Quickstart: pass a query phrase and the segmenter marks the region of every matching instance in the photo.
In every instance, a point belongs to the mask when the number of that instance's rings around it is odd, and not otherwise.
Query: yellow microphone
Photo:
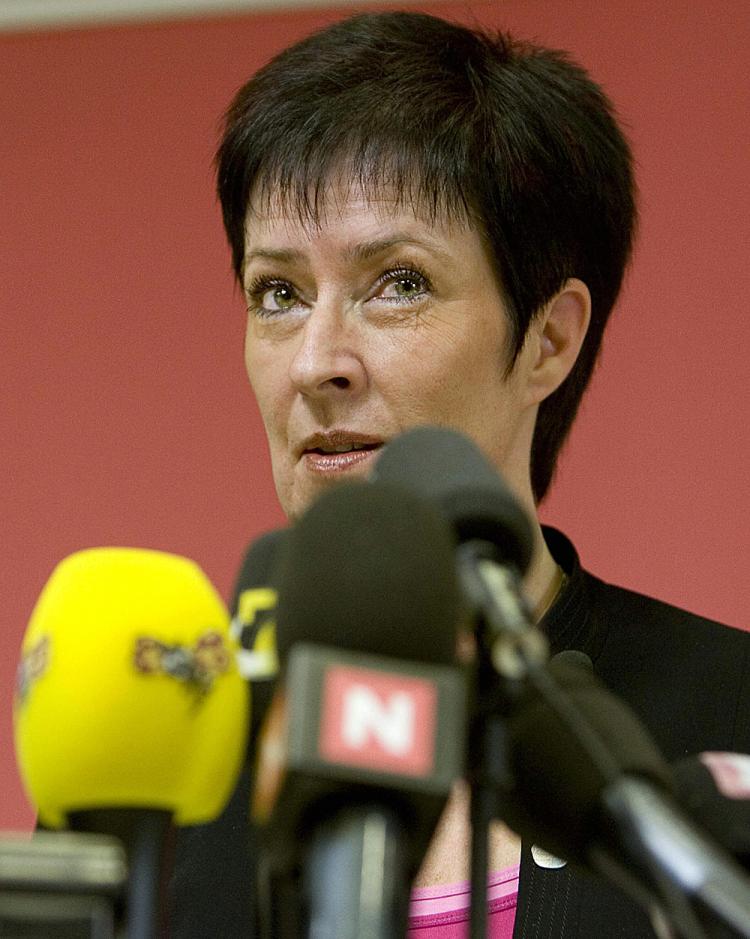
[[[15,738],[20,774],[44,826],[107,830],[122,837],[130,853],[131,873],[135,873],[134,832],[146,817],[160,819],[150,837],[163,839],[169,824],[187,825],[210,821],[222,811],[237,781],[247,742],[248,689],[237,668],[237,645],[230,633],[228,612],[213,586],[195,562],[171,554],[140,549],[98,548],[74,553],[59,564],[40,594],[23,640],[14,707]],[[131,889],[130,903],[140,902]]]

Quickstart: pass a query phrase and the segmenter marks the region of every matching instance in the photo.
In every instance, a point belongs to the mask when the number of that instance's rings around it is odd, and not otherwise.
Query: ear
[[[577,358],[588,328],[591,312],[591,299],[589,290],[584,281],[571,277],[537,315],[531,325],[527,339],[529,346],[525,351],[529,355],[527,388],[530,403],[539,403],[559,387],[571,370]]]

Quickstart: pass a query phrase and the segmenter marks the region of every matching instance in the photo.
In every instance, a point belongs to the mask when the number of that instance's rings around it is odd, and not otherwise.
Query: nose
[[[317,304],[309,314],[299,334],[299,345],[290,365],[290,379],[297,390],[307,397],[326,397],[357,393],[365,387],[367,379],[362,353],[361,337],[357,327],[344,309],[332,304]]]

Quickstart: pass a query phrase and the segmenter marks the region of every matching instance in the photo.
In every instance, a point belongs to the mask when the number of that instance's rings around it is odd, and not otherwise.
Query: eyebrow
[[[366,261],[394,247],[408,245],[424,249],[447,260],[448,253],[438,249],[433,243],[414,238],[405,233],[396,233],[392,237],[364,242],[355,245],[345,251],[345,259],[351,261]]]
[[[392,237],[377,239],[356,244],[346,249],[344,253],[344,260],[351,263],[366,261],[392,248],[402,245],[408,245],[425,249],[445,261],[450,260],[450,253],[442,250],[432,243],[414,238],[405,233],[395,233]],[[259,247],[247,252],[245,256],[245,263],[255,260],[267,260],[285,263],[291,263],[304,260],[305,256],[304,252],[293,249],[279,249]]]
[[[245,253],[245,263],[256,259],[277,261],[282,262],[291,262],[301,260],[304,256],[302,252],[290,249],[280,249],[258,248]]]

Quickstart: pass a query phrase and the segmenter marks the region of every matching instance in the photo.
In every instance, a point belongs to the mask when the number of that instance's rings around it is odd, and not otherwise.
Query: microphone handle
[[[166,922],[165,893],[171,869],[173,841],[172,813],[164,810],[133,808],[103,808],[69,813],[68,818],[71,828],[76,831],[110,834],[118,838],[124,846],[128,864],[128,875],[125,902],[126,936],[130,939],[158,939],[165,934]]]
[[[396,811],[384,805],[372,803],[343,808],[318,825],[313,833],[303,872],[303,886],[308,914],[307,939],[396,939],[407,935],[410,873],[407,869],[407,852],[402,823]]]
[[[463,593],[478,624],[480,644],[486,646],[487,655],[495,671],[505,680],[514,681],[527,677],[530,669],[544,666],[550,657],[547,638],[533,621],[531,613],[522,591],[520,575],[514,567],[496,562],[496,548],[488,541],[473,539],[462,543],[456,548],[456,564]]]

